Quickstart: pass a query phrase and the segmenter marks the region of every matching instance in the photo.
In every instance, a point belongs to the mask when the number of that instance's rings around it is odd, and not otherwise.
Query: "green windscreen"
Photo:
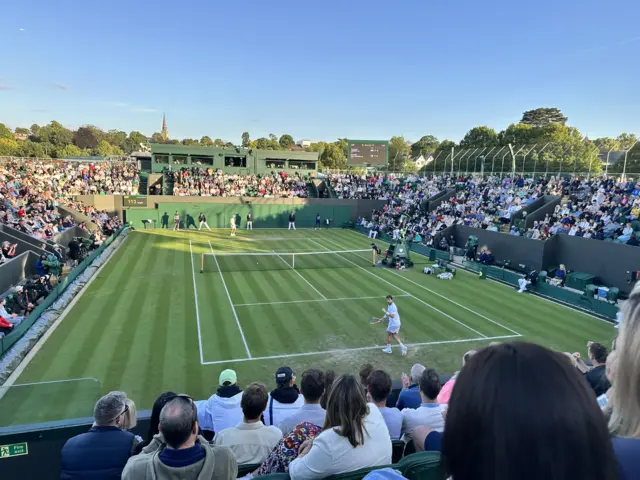
[[[352,251],[323,252],[288,253],[232,254],[204,254],[203,272],[209,272],[263,271],[268,270],[344,268],[372,267],[372,255],[371,250],[354,250]]]

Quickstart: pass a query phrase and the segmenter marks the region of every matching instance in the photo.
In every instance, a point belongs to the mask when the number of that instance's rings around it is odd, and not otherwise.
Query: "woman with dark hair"
[[[177,396],[177,394],[173,392],[165,392],[158,397],[155,401],[153,406],[149,424],[149,428],[146,441],[142,445],[143,448],[148,447],[152,443],[154,436],[159,433],[159,421],[160,413],[163,407],[171,400]]]
[[[593,480],[613,480],[618,478],[615,459],[605,420],[589,386],[564,355],[531,343],[513,342],[488,347],[475,354],[459,374],[450,400],[442,442],[442,452],[445,468],[452,480],[561,480],[570,479]]]
[[[302,479],[307,480],[319,479],[363,468],[390,464],[392,453],[391,441],[384,419],[375,404],[367,404],[364,391],[354,375],[342,375],[334,380],[327,401],[326,418],[322,433],[313,440],[309,440],[303,443],[296,458],[289,466],[289,474],[292,480]]]

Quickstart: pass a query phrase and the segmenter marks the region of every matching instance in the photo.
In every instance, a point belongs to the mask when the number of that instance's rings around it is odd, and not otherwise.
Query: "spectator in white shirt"
[[[401,438],[402,423],[403,419],[402,414],[398,408],[388,408],[386,405],[387,399],[392,390],[392,380],[389,374],[381,370],[376,370],[369,375],[367,382],[367,386],[369,397],[378,408],[383,417],[389,431],[390,439],[397,440]]]
[[[420,377],[419,387],[422,403],[420,407],[416,409],[404,409],[402,412],[403,420],[402,433],[411,436],[412,430],[419,426],[427,426],[436,431],[443,431],[444,427],[444,408],[437,401],[437,397],[441,389],[441,383],[439,375],[432,369],[426,369]]]
[[[320,400],[325,390],[325,376],[323,371],[316,369],[309,369],[303,373],[301,383],[301,392],[304,399],[304,404],[295,412],[280,422],[279,428],[286,437],[299,423],[307,422],[322,427],[325,422],[326,411],[320,405]]]
[[[298,456],[289,466],[289,475],[292,480],[310,480],[326,478],[332,475],[353,471],[362,468],[373,467],[391,463],[392,447],[390,436],[382,415],[374,404],[367,404],[364,391],[354,375],[343,375],[334,380],[327,403],[327,414],[323,432],[311,441],[305,441],[300,448]]]
[[[235,371],[228,369],[221,372],[219,379],[219,386],[215,394],[210,397],[206,402],[196,402],[198,410],[198,419],[202,430],[208,430],[217,433],[225,429],[234,427],[242,421],[242,411],[240,405],[242,395],[242,391],[237,384],[237,376]],[[205,403],[203,409],[201,403]]]
[[[23,321],[24,317],[19,315],[15,313],[9,313],[6,309],[6,298],[0,299],[0,316],[10,322],[14,327],[19,325]]]
[[[258,383],[253,383],[246,387],[242,395],[241,406],[243,414],[243,421],[234,428],[227,429],[217,434],[214,443],[219,446],[225,446],[231,449],[235,455],[238,464],[247,464],[262,463],[282,437],[282,433],[277,427],[265,426],[260,419],[267,405],[268,393],[265,385]]]
[[[276,388],[270,394],[268,404],[264,416],[265,425],[278,426],[280,422],[298,410],[303,404],[304,400],[295,383],[296,378],[293,371],[290,367],[284,366],[278,369],[275,374]]]

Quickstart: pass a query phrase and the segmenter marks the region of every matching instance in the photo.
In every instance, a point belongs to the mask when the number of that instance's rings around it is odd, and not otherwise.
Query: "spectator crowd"
[[[307,180],[303,177],[298,175],[290,175],[286,172],[280,172],[268,174],[231,174],[209,168],[196,167],[192,168],[184,167],[177,171],[170,172],[173,176],[173,195],[180,196],[200,196],[227,197],[242,196],[272,198],[306,198],[308,194]]]

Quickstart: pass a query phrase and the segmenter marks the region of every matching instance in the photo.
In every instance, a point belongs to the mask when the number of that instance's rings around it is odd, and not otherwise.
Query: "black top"
[[[290,213],[289,217],[289,221],[291,222],[295,222],[295,215],[294,213]]]
[[[252,215],[253,214],[249,213],[247,215],[247,221],[252,221]]]
[[[592,368],[589,372],[585,373],[585,378],[592,388],[597,396],[604,394],[612,386],[606,376],[606,367],[603,365]]]

